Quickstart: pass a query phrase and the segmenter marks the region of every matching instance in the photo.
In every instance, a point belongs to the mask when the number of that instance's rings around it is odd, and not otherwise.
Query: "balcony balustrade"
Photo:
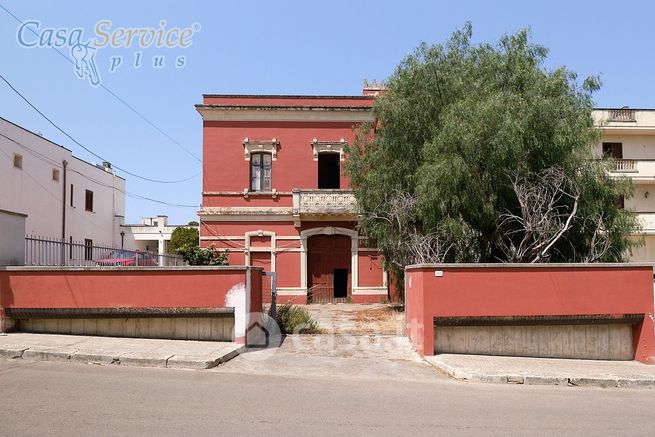
[[[332,218],[336,219],[355,218],[357,214],[357,203],[354,194],[351,190],[329,189],[293,189],[293,214],[297,224],[299,225],[301,219],[316,218],[328,219]]]

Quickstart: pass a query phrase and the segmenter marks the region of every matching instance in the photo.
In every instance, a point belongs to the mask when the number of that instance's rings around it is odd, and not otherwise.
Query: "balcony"
[[[624,108],[619,109],[608,109],[608,121],[613,122],[636,122],[636,112],[634,109]]]
[[[611,171],[614,173],[638,173],[637,164],[637,160],[629,159],[616,159],[615,162],[615,167]]]
[[[642,233],[647,235],[651,235],[655,234],[655,213],[649,212],[636,212],[637,216],[642,227]]]
[[[635,184],[648,183],[655,183],[655,160],[616,159],[614,169],[610,170],[612,175],[630,177]]]
[[[600,128],[604,135],[614,135],[619,134],[624,135],[652,135],[655,130],[655,110],[647,109],[615,108],[600,108],[593,111],[592,115],[595,125]]]
[[[357,203],[353,192],[349,190],[331,189],[293,189],[293,212],[295,225],[300,226],[300,221],[304,219],[321,220],[332,220],[355,219],[357,215]]]

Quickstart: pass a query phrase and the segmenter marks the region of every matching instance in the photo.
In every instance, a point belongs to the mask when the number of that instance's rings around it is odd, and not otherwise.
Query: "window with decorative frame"
[[[271,179],[272,181],[272,155],[269,153],[252,153],[250,156],[250,190],[253,191],[270,192],[272,189]]]

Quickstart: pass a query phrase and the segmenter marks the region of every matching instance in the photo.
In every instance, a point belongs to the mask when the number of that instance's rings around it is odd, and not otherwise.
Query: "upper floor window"
[[[622,143],[611,142],[604,142],[602,145],[603,157],[610,157],[616,159],[623,159],[622,148]]]
[[[93,191],[87,190],[85,190],[85,210],[90,212],[94,212],[93,205]]]
[[[272,189],[271,181],[272,171],[272,155],[269,153],[252,153],[250,156],[251,169],[250,174],[250,191],[271,191]]]
[[[20,169],[22,169],[23,165],[23,159],[22,155],[15,153],[14,156],[14,167]]]
[[[60,173],[58,169],[53,169],[52,172],[52,180],[58,182],[59,180]]]
[[[318,189],[340,189],[340,153],[318,153]]]

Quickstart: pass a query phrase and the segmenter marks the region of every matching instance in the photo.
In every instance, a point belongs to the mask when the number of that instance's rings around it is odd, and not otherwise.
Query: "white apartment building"
[[[645,245],[634,250],[631,260],[650,262],[655,261],[655,109],[632,109],[626,108],[599,108],[594,111],[594,121],[600,128],[602,133],[600,142],[596,146],[594,152],[597,157],[607,153],[616,159],[616,166],[612,174],[630,177],[634,184],[634,196],[624,201],[625,208],[633,209],[638,215],[641,222]]]
[[[162,257],[168,252],[168,243],[171,239],[174,230],[179,227],[192,227],[188,225],[174,225],[168,223],[168,216],[164,215],[160,215],[152,217],[144,217],[141,224],[125,224],[121,225],[121,244],[125,247],[132,247],[138,250],[156,252],[159,254],[159,265],[165,265],[166,260]]]
[[[125,213],[125,179],[115,175],[109,163],[95,165],[75,157],[70,150],[65,148],[5,119],[0,118],[0,210],[26,215],[25,222],[25,233],[50,238],[59,238],[96,245],[110,245],[117,247],[121,241],[120,233]],[[2,233],[8,230],[0,229]]]

